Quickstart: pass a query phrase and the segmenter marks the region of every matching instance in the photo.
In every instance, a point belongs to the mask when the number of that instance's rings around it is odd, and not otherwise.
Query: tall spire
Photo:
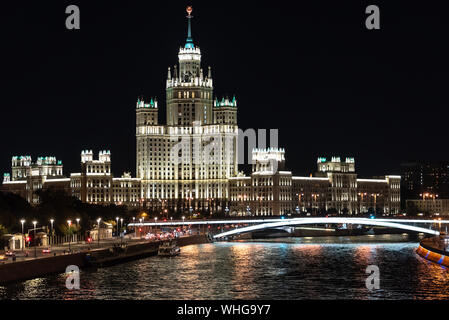
[[[188,31],[187,38],[185,46],[185,48],[189,48],[193,49],[194,47],[193,40],[191,36],[191,18],[193,18],[193,16],[191,14],[193,10],[192,6],[188,6],[186,9],[187,13],[188,13],[187,17],[188,21]]]

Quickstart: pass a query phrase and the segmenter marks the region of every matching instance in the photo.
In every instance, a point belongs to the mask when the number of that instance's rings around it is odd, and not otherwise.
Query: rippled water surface
[[[171,258],[152,257],[93,271],[81,270],[81,290],[70,291],[65,288],[65,275],[56,275],[32,280],[0,288],[0,298],[17,299],[283,299],[449,299],[449,274],[447,269],[424,260],[415,253],[418,243],[400,235],[385,235],[383,236],[370,236],[330,238],[300,238],[283,240],[219,243],[182,247],[180,256]],[[367,276],[365,272],[367,265],[377,265],[380,270],[380,289],[371,292],[364,286]]]

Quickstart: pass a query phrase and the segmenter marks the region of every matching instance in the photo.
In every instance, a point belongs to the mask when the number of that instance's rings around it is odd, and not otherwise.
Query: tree
[[[8,230],[2,225],[0,225],[0,237],[4,236],[3,235],[8,233]]]

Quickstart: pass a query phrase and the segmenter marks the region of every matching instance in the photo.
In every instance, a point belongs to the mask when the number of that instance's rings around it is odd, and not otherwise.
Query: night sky
[[[192,28],[194,44],[201,48],[203,68],[212,67],[215,96],[236,95],[238,103],[238,124],[242,129],[279,128],[279,144],[286,149],[287,167],[297,175],[315,172],[317,156],[356,157],[356,167],[360,176],[398,174],[401,162],[420,159],[449,160],[448,135],[448,1],[424,1],[417,3],[402,1],[314,1],[310,4],[294,1],[119,1],[22,1],[15,4],[2,4],[0,33],[2,64],[0,171],[9,172],[12,155],[55,156],[63,161],[65,175],[79,171],[81,149],[111,150],[113,171],[117,177],[124,171],[135,173],[135,104],[138,96],[159,98],[159,123],[165,123],[165,83],[168,67],[176,64],[179,47],[184,45],[186,36],[186,4],[194,6]],[[365,9],[370,3],[380,6],[381,29],[369,31],[365,26]],[[67,30],[65,7],[71,4],[79,5],[81,13],[81,30]]]

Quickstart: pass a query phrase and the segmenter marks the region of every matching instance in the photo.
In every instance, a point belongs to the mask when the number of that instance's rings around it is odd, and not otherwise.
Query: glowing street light
[[[135,225],[134,225],[135,235],[135,239],[137,236],[137,232],[136,234],[137,230]],[[135,223],[135,217],[133,217],[133,224],[136,224]]]
[[[24,226],[25,220],[23,219],[20,220],[22,227],[22,252],[24,249]]]
[[[119,231],[119,227],[118,222],[119,218],[117,216],[116,218],[117,232],[117,236],[118,238]]]
[[[50,219],[51,225],[51,233],[53,236],[53,227],[54,219]]]
[[[101,218],[99,218],[97,219],[98,229],[98,247],[100,244],[100,226]]]
[[[71,241],[71,233],[70,235],[72,221],[71,220],[67,220],[68,226],[69,242],[69,253],[71,250],[71,245],[70,247]]]
[[[34,226],[34,242],[35,254],[35,258],[37,257],[37,253],[36,242],[36,227],[37,221],[34,221],[32,222]]]

